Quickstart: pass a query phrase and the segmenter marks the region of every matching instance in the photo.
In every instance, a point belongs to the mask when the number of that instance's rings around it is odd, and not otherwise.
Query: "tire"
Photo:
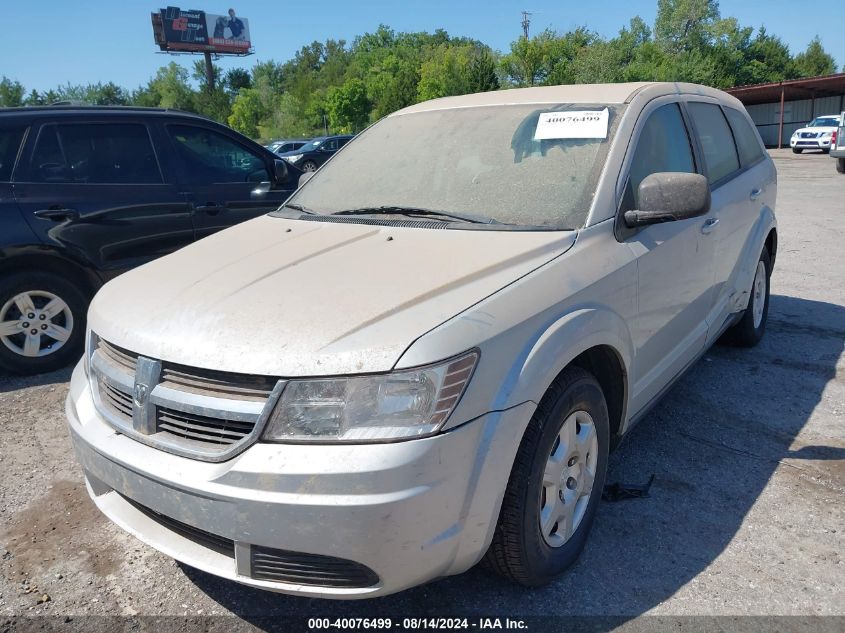
[[[792,148],[792,152],[796,154],[801,154],[803,151],[803,149],[801,148]]]
[[[547,583],[574,563],[585,545],[603,489],[606,475],[609,441],[609,421],[606,403],[600,385],[591,374],[578,367],[569,367],[560,374],[544,396],[531,419],[519,447],[506,490],[491,545],[485,556],[484,565],[502,576],[525,586],[539,586]],[[547,527],[555,520],[557,508],[575,508],[570,523],[575,529],[567,538],[559,522],[554,524],[550,535]],[[582,449],[573,457],[559,436],[568,428],[567,423],[577,430],[577,435],[571,445]],[[551,460],[558,452],[562,468],[557,495],[552,495],[546,482],[559,480]],[[593,469],[589,495],[583,498],[587,479],[581,477]],[[570,488],[571,480],[577,480],[577,488]],[[573,467],[568,467],[573,458],[577,461]],[[553,496],[566,499],[552,502]],[[541,526],[541,521],[546,521],[546,532]],[[595,444],[591,443],[588,437],[595,437]],[[551,477],[545,475],[548,468],[552,473]],[[594,434],[590,436],[590,425]]]
[[[726,332],[725,337],[726,342],[741,347],[754,347],[760,342],[765,332],[769,305],[770,289],[771,261],[768,250],[764,247],[757,264],[757,268],[752,284],[748,305],[739,321]],[[758,288],[758,281],[764,282],[764,288]],[[762,275],[762,280],[758,278]]]
[[[837,172],[841,174],[845,174],[845,157],[841,157],[836,159],[836,168]]]
[[[16,374],[34,374],[56,370],[78,359],[83,354],[88,299],[84,293],[70,281],[53,274],[41,272],[22,272],[0,277],[0,366]],[[41,313],[46,307],[50,311]]]
[[[822,148],[822,153],[824,154],[828,154],[830,153],[830,149],[829,147],[827,148]]]
[[[315,171],[318,167],[316,163],[312,160],[308,160],[303,163],[302,168],[303,172],[311,172]]]

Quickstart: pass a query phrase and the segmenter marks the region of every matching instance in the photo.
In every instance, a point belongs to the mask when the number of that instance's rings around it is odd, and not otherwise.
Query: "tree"
[[[259,90],[252,88],[242,88],[232,104],[231,113],[228,117],[228,124],[238,132],[251,137],[259,137],[259,125],[268,117],[268,112]]]
[[[467,79],[469,92],[482,92],[498,90],[500,87],[499,79],[496,73],[496,62],[490,50],[484,49],[475,54],[472,59],[469,66]]]
[[[18,81],[13,81],[5,76],[0,79],[0,107],[16,107],[22,105],[25,89],[23,85]]]
[[[836,72],[836,64],[834,58],[824,50],[824,49],[817,35],[810,43],[805,51],[795,56],[791,66],[791,71],[795,77],[811,77],[832,74]]]
[[[659,0],[654,32],[656,41],[663,49],[673,53],[701,48],[703,43],[708,39],[707,29],[719,18],[718,0]]]
[[[243,88],[252,88],[252,78],[249,72],[240,68],[232,68],[227,71],[223,79],[223,86],[231,93],[235,95]]]
[[[366,93],[366,85],[359,79],[349,79],[342,86],[331,88],[328,92],[325,103],[326,113],[333,131],[349,133],[360,131],[367,123],[371,105]]]

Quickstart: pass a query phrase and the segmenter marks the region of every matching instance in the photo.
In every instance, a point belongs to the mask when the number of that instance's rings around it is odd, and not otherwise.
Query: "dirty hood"
[[[404,228],[294,220],[265,216],[226,230],[123,275],[105,285],[90,304],[89,327],[106,340],[140,354],[186,365],[244,373],[283,376],[309,376],[388,371],[413,341],[445,321],[567,250],[575,242],[573,232],[521,232]]]

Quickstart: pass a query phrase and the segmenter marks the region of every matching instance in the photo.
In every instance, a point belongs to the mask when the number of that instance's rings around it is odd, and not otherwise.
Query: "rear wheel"
[[[520,584],[534,586],[545,584],[574,563],[585,545],[605,481],[609,441],[609,421],[606,403],[600,385],[591,374],[576,366],[565,369],[549,389],[532,417],[519,448],[506,491],[493,540],[484,563],[498,573]]]
[[[792,150],[793,153],[797,154],[801,154],[803,151],[803,149],[793,147]]]
[[[12,274],[0,278],[0,366],[15,373],[32,374],[55,370],[75,360],[82,352],[84,338],[87,301],[83,293],[69,281],[49,273],[29,272]]]
[[[764,248],[757,263],[751,289],[748,305],[740,321],[726,332],[725,339],[729,343],[743,347],[753,347],[761,340],[765,332],[769,303],[770,288],[769,284],[771,271],[770,257],[766,248]]]
[[[841,174],[845,174],[845,157],[841,157],[836,159],[836,166],[837,172]]]

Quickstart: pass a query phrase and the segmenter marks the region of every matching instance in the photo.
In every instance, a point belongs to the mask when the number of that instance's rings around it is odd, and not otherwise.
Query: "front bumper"
[[[429,438],[395,443],[346,446],[257,444],[225,463],[201,462],[164,452],[120,435],[97,414],[81,363],[73,373],[66,409],[73,446],[83,468],[89,493],[99,509],[118,525],[163,553],[201,570],[251,586],[286,593],[329,598],[362,598],[392,593],[438,577],[463,572],[479,561],[488,547],[518,444],[535,405],[527,403],[504,412],[490,413],[449,432]],[[339,559],[370,569],[378,579],[367,586],[342,587],[255,578],[253,552],[264,548]],[[234,543],[231,555],[186,530],[174,528],[171,519],[190,528]]]
[[[829,149],[831,145],[831,137],[827,137],[823,138],[804,139],[800,138],[791,138],[789,147],[803,149]]]

